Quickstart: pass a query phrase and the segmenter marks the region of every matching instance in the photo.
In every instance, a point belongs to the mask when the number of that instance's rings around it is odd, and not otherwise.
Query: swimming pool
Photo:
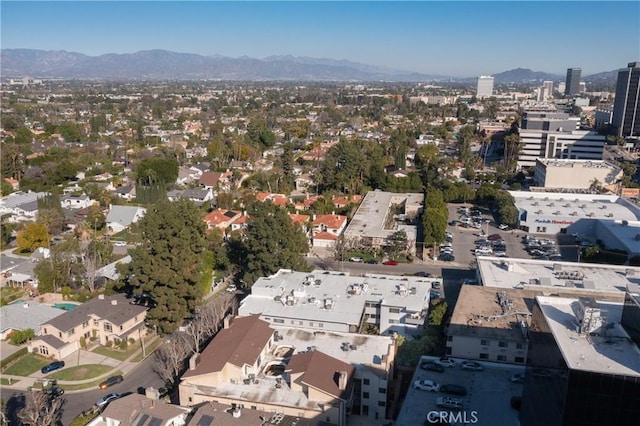
[[[55,308],[67,311],[71,310],[78,306],[77,304],[69,303],[57,303],[52,306]]]

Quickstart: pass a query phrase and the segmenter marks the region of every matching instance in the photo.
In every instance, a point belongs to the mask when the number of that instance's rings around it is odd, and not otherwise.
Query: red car
[[[493,234],[486,238],[490,241],[493,241],[502,240],[502,236],[499,234]]]
[[[392,266],[397,266],[398,264],[398,262],[396,261],[391,260],[383,262],[383,265]]]

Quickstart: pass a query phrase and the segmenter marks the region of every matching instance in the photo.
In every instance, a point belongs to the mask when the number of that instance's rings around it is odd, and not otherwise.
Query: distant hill
[[[159,50],[150,50],[127,54],[108,54],[97,56],[89,56],[75,52],[34,50],[30,49],[2,49],[0,53],[1,77],[13,77],[30,76],[36,78],[87,78],[141,80],[194,80],[209,79],[232,80],[302,80],[335,81],[427,81],[446,79],[446,76],[430,75],[379,67],[342,60],[323,59],[287,56],[273,56],[261,60],[249,57],[233,58],[218,55],[208,56]]]
[[[402,82],[443,81],[475,83],[477,77],[457,78],[442,75],[418,73],[336,59],[296,57],[290,55],[272,56],[262,59],[246,57],[232,58],[219,55],[206,56],[162,50],[150,50],[127,54],[106,54],[98,56],[90,56],[75,52],[26,49],[0,49],[0,74],[3,78],[28,76],[36,78],[145,80],[233,80],[256,81],[276,80],[287,81],[395,81]],[[529,83],[550,80],[557,82],[564,80],[564,76],[520,68],[493,74],[495,83]],[[617,70],[582,77],[584,81],[603,88],[615,82]]]

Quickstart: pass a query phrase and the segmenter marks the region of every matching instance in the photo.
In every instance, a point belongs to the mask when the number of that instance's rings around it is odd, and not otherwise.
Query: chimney
[[[111,305],[115,305],[113,306],[117,305],[117,300],[113,299],[115,300],[111,300]]]
[[[199,355],[200,354],[196,353],[189,358],[189,370],[195,370],[196,367],[199,363]]]
[[[152,387],[149,387],[145,389],[145,395],[148,399],[152,400],[156,400],[159,399],[159,391]]]
[[[341,371],[339,372],[338,383],[338,388],[341,390],[345,390],[347,385],[347,372],[345,371]]]
[[[98,299],[100,300],[104,300],[104,294],[100,294],[99,296],[98,294]]]

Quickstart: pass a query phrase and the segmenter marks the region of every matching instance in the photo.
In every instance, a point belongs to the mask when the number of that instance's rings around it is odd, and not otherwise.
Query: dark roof
[[[53,335],[41,335],[43,336],[38,336],[33,339],[36,340],[40,340],[42,341],[48,345],[56,349],[59,349],[67,344]]]
[[[302,373],[304,374],[297,380],[307,385],[320,390],[332,396],[346,400],[347,398],[349,386],[355,372],[355,367],[321,352],[315,350],[307,352],[293,355],[286,369],[293,375],[297,373]],[[346,384],[345,389],[339,389],[339,377],[342,372],[346,373]]]
[[[116,325],[121,325],[132,318],[146,311],[146,307],[130,304],[124,293],[111,296],[104,296],[103,300],[100,297],[92,299],[61,315],[53,319],[47,323],[61,331],[66,331],[83,323],[89,320],[90,315],[94,315],[101,319],[105,319]]]
[[[229,328],[221,330],[200,355],[200,361],[194,370],[187,371],[183,377],[192,377],[219,371],[228,363],[241,367],[246,364],[253,365],[256,360],[273,335],[274,331],[267,322],[260,319],[260,314],[236,318]]]

